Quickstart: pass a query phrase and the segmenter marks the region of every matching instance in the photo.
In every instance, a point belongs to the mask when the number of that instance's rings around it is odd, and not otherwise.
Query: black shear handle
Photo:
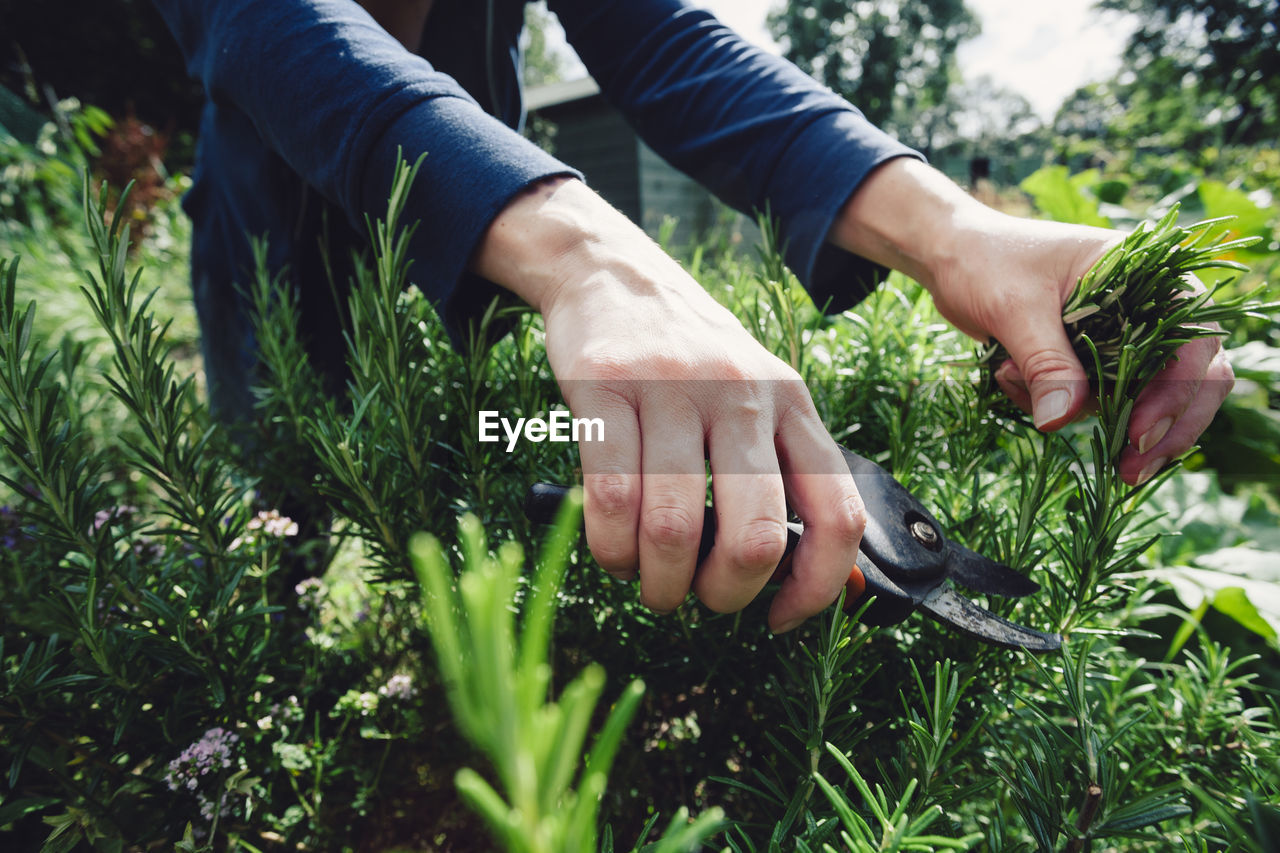
[[[902,593],[883,588],[877,581],[880,573],[872,567],[868,567],[865,555],[860,551],[856,564],[850,567],[845,605],[847,610],[868,592],[878,597],[877,605],[888,599],[901,597]],[[549,524],[554,522],[562,503],[569,491],[568,487],[546,483],[536,483],[528,491],[524,506],[526,517],[537,523]],[[774,572],[773,580],[780,580],[790,574],[791,558],[803,532],[803,526],[796,522],[787,522],[787,540],[783,556]],[[706,506],[698,554],[699,563],[709,555],[715,540],[717,525],[714,509]],[[866,573],[862,568],[870,568]]]

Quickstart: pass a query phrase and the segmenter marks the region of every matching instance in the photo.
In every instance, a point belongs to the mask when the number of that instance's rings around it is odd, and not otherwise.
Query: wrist
[[[570,283],[590,280],[590,273],[622,262],[615,249],[628,245],[634,250],[652,243],[641,230],[582,182],[569,176],[555,176],[536,182],[512,199],[491,223],[472,258],[469,269],[516,294],[536,310],[545,315]]]
[[[911,158],[895,158],[872,172],[843,206],[828,236],[830,242],[874,262],[903,272],[932,292],[963,252],[965,242],[982,221],[1000,214],[973,199],[965,191],[932,167]]]
[[[511,200],[490,225],[473,256],[469,269],[509,290],[546,317],[557,305],[581,307],[586,300],[599,300],[610,283],[619,285],[632,297],[689,298],[690,292],[715,304],[640,228],[579,180],[559,175],[537,182]]]
[[[542,311],[548,295],[557,287],[560,276],[556,262],[573,252],[577,245],[588,239],[589,223],[580,213],[577,198],[579,189],[586,190],[576,179],[566,176],[552,176],[531,184],[511,199],[492,221],[479,242],[469,264],[471,271],[513,292],[536,310]]]

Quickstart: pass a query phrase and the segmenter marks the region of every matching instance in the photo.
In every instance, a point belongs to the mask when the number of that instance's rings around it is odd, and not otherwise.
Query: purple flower
[[[7,550],[15,550],[33,541],[32,528],[22,526],[22,515],[8,505],[0,506],[0,549]]]
[[[195,791],[201,777],[230,768],[233,763],[233,748],[239,740],[239,736],[220,727],[208,729],[201,738],[189,746],[176,758],[169,762],[165,779],[170,790],[177,791],[183,788]]]
[[[96,512],[91,532],[95,534],[107,525],[117,521],[122,522],[129,520],[140,511],[136,506],[128,505],[121,505]]]

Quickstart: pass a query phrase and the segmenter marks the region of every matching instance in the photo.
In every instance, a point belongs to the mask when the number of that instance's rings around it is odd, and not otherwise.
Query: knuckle
[[[856,548],[860,542],[866,527],[866,513],[864,505],[858,493],[854,491],[835,502],[825,525],[830,534],[843,544],[849,547]]]
[[[678,549],[690,547],[697,542],[701,531],[701,518],[696,518],[685,508],[672,505],[656,505],[645,510],[641,522],[641,528],[649,540],[661,549]]]
[[[1051,349],[1044,349],[1033,352],[1026,356],[1018,367],[1028,382],[1038,382],[1057,379],[1075,379],[1082,371],[1073,356]]]
[[[594,475],[588,479],[586,487],[586,513],[591,514],[597,513],[611,519],[622,518],[635,514],[640,501],[640,491],[635,477],[618,473]]]
[[[610,575],[625,580],[631,578],[635,572],[636,562],[634,551],[615,543],[607,543],[591,546],[589,541],[592,556],[600,568]]]
[[[1218,384],[1219,392],[1223,400],[1234,389],[1236,382],[1234,371],[1229,362],[1224,351],[1220,351],[1210,367],[1209,378]]]
[[[642,590],[640,596],[641,604],[646,608],[656,613],[662,614],[669,613],[678,608],[683,600],[683,597],[676,597],[649,592]]]
[[[814,409],[812,398],[809,390],[803,380],[788,367],[787,369],[790,375],[773,383],[773,387],[778,404],[781,407],[806,413]]]
[[[773,519],[757,519],[743,526],[729,546],[730,561],[735,566],[751,571],[772,569],[780,562],[785,552],[787,541],[787,534],[785,526],[781,521]]]
[[[744,394],[721,405],[715,413],[714,422],[722,427],[726,426],[750,434],[772,434],[772,408],[754,394]]]
[[[776,400],[777,424],[806,430],[815,428],[824,433],[825,429],[822,425],[817,409],[807,390],[802,387],[797,389],[790,383],[786,383]]]

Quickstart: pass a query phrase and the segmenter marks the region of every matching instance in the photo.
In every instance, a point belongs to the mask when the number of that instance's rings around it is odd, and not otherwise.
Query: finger
[[[588,546],[597,563],[610,574],[626,581],[635,576],[639,559],[637,535],[642,489],[640,474],[640,428],[633,403],[619,394],[592,384],[571,396],[566,389],[566,397],[575,416],[600,419],[604,425],[602,440],[579,442],[579,451],[583,471],[584,497],[583,513]]]
[[[693,411],[686,400],[677,402],[648,400],[641,410],[642,459],[643,485],[638,539],[641,600],[650,609],[664,613],[676,609],[687,595],[695,571],[706,500],[706,481],[702,424],[684,413]]]
[[[774,444],[773,417],[761,418],[759,411],[740,410],[727,418],[721,418],[712,428],[709,444],[714,508],[716,513],[716,539],[711,551],[697,571],[692,590],[705,605],[718,612],[736,612],[750,603],[767,583],[784,554],[787,539],[786,520],[786,499]]]
[[[1136,447],[1127,447],[1122,454],[1118,467],[1123,480],[1132,485],[1139,485],[1149,480],[1174,458],[1189,450],[1209,425],[1234,385],[1234,376],[1224,352],[1220,350],[1211,362],[1202,381],[1198,384],[1198,393],[1162,438],[1144,453],[1139,453]]]
[[[1199,396],[1201,384],[1214,360],[1222,351],[1220,339],[1215,337],[1194,340],[1179,348],[1173,360],[1145,387],[1136,400],[1129,427],[1130,442],[1140,454],[1146,454],[1159,443]]]
[[[840,451],[822,426],[810,404],[810,414],[793,416],[780,422],[778,446],[783,478],[788,502],[804,523],[804,532],[792,557],[791,571],[772,602],[769,618],[770,629],[779,633],[792,630],[807,618],[822,611],[838,596],[854,567],[866,518],[865,509]]]
[[[1032,407],[1029,387],[1012,360],[1007,360],[997,370],[995,376],[998,385],[1009,398],[1012,403],[1028,415],[1032,414]],[[1097,397],[1089,396],[1085,404],[1076,410],[1073,420],[1081,420],[1097,412]]]
[[[1059,314],[1059,306],[1037,306],[1029,305],[1020,310],[1011,305],[1006,316],[1015,319],[997,337],[1009,352],[1028,387],[1034,422],[1038,429],[1046,431],[1056,430],[1072,420],[1085,404],[1089,395],[1089,387],[1085,372],[1072,350]]]
[[[1031,414],[1032,405],[1029,387],[1014,363],[1011,359],[1005,361],[996,371],[994,376],[998,385],[1013,404],[1027,414]]]

